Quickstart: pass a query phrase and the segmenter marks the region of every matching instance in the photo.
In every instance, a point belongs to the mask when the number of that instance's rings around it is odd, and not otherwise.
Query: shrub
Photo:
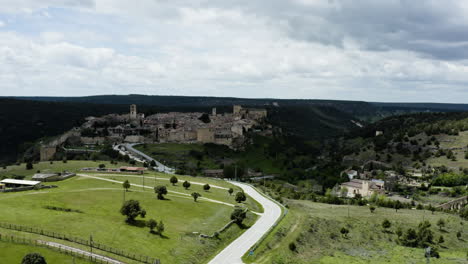
[[[47,263],[44,257],[38,253],[29,253],[23,257],[21,264],[47,264]]]
[[[288,246],[291,251],[295,252],[297,248],[296,244],[294,242],[290,242]]]

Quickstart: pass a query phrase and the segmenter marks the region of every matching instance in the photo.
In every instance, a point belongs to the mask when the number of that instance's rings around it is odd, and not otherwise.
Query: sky
[[[468,1],[457,0],[226,0],[0,0],[0,96],[80,96],[104,94],[186,95],[191,96],[228,96],[254,98],[334,99],[391,102],[431,102],[464,103],[468,102]]]

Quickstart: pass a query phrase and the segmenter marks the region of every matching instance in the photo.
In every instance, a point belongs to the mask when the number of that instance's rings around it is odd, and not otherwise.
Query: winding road
[[[256,244],[261,241],[264,236],[276,225],[282,214],[282,210],[279,204],[264,196],[251,186],[247,184],[238,182],[231,181],[229,182],[243,189],[245,193],[262,205],[264,209],[264,214],[255,213],[260,216],[257,221],[245,232],[225,248],[208,263],[210,264],[243,264],[242,256]],[[132,147],[136,144],[115,145],[114,148],[124,154],[130,154],[130,157],[137,160],[140,159],[144,159],[149,162],[153,159],[157,165],[156,170],[174,175],[175,170],[164,165],[158,161]],[[231,205],[215,200],[211,200],[211,202],[224,203],[222,204]]]
[[[252,226],[223,250],[208,263],[211,264],[239,264],[243,263],[241,259],[244,254],[258,242],[260,241],[265,234],[267,234],[270,229],[275,226],[277,221],[280,219],[282,212],[281,207],[275,202],[267,198],[261,194],[255,189],[249,185],[238,182],[229,182],[243,189],[245,193],[249,195],[263,206],[264,210],[264,213],[260,215],[258,219],[253,226]]]

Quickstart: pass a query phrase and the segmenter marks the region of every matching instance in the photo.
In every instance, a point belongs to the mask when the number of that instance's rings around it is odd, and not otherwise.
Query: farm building
[[[40,181],[42,182],[51,181],[55,181],[59,180],[59,174],[57,173],[38,173],[33,175],[32,180]]]
[[[33,187],[40,186],[41,182],[39,181],[20,180],[14,179],[5,179],[1,181],[0,180],[0,184],[4,184],[6,188],[10,188],[29,187]]]
[[[44,182],[48,182],[59,181],[64,180],[76,175],[75,173],[71,173],[66,171],[62,173],[38,173],[33,176],[32,179],[33,180]]]
[[[6,189],[5,188],[5,184],[0,184],[0,190]]]
[[[349,182],[346,182],[341,184],[341,188],[347,190],[346,197],[354,198],[357,194],[361,195],[361,197],[369,197],[375,192],[384,192],[384,181],[378,180],[370,180],[353,179]]]
[[[222,178],[224,175],[224,170],[222,169],[207,169],[203,171],[205,177],[211,177]]]
[[[126,172],[139,174],[143,174],[143,172],[147,169],[143,167],[120,167],[120,171],[122,172]]]

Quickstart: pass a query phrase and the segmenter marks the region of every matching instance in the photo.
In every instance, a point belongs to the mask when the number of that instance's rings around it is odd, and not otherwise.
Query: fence
[[[66,248],[59,246],[52,246],[48,244],[40,242],[36,240],[19,237],[11,235],[4,235],[0,234],[0,241],[16,243],[17,244],[22,244],[34,246],[47,248],[58,252],[64,254],[87,260],[97,264],[114,264],[119,262],[105,259],[101,257],[97,257],[95,256],[89,255],[85,252],[76,251]]]
[[[105,245],[95,242],[91,242],[88,240],[54,232],[44,230],[37,228],[18,225],[7,223],[0,223],[0,227],[2,228],[31,233],[37,234],[58,239],[76,243],[87,246],[107,252],[120,256],[143,263],[148,264],[160,264],[160,260],[155,258],[137,254],[134,254]]]

